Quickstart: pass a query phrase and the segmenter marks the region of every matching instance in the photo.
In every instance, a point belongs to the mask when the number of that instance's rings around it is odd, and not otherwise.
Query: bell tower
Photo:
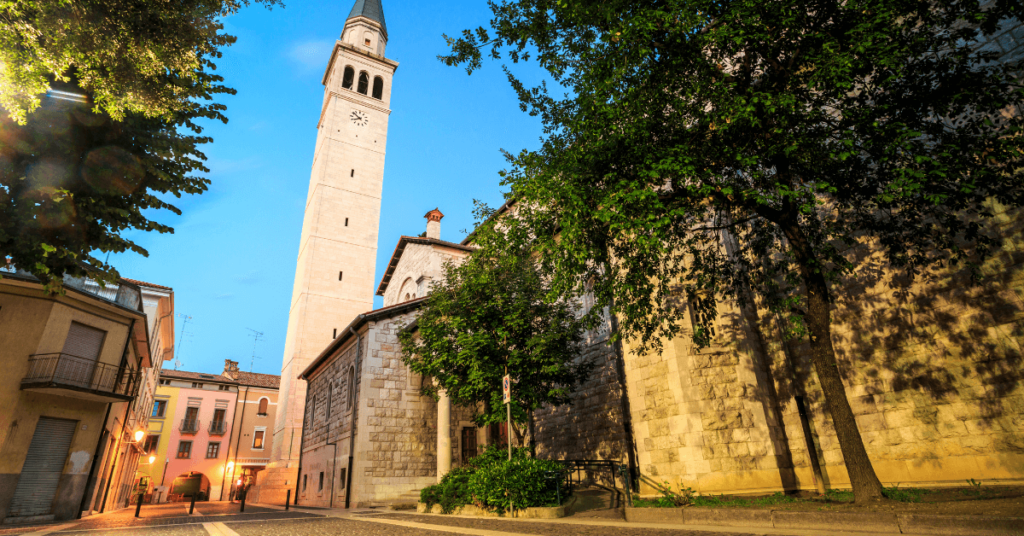
[[[392,78],[399,64],[385,57],[388,35],[380,0],[356,0],[334,47],[322,80],[325,89],[321,110],[316,123],[317,135],[299,248],[281,374],[281,384],[269,466],[259,475],[258,500],[280,504],[288,490],[296,487],[305,402],[306,386],[296,378],[357,315],[373,309],[374,277]]]

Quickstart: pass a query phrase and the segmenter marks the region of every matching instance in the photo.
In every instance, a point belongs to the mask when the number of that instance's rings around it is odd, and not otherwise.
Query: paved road
[[[189,516],[186,508],[179,505],[144,506],[142,519],[133,518],[134,508],[77,522],[59,525],[25,527],[21,534],[28,536],[323,536],[570,536],[729,536],[752,536],[742,531],[725,529],[721,532],[670,528],[648,528],[628,526],[619,521],[590,519],[549,521],[484,518],[467,518],[373,510],[351,512],[314,510],[285,512],[279,509],[248,506],[245,513],[238,512],[238,506],[225,503],[197,504],[194,515]],[[769,533],[781,533],[769,529]]]

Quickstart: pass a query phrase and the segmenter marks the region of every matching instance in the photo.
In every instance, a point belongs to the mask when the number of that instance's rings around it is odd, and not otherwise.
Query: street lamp
[[[149,457],[149,463],[152,464],[153,464],[156,458],[156,457],[152,455],[150,456]]]
[[[136,443],[141,442],[142,440],[145,436],[145,431],[141,430],[139,430],[135,432],[134,437]]]

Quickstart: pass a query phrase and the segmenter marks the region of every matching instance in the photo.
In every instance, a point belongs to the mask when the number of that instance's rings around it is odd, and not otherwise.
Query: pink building
[[[189,476],[201,476],[201,499],[219,499],[223,486],[230,486],[226,479],[230,477],[231,469],[228,465],[228,453],[238,392],[238,382],[224,376],[172,370],[163,370],[156,399],[164,401],[166,415],[161,435],[168,439],[161,439],[166,453],[163,457],[166,462],[160,484],[167,486],[166,493],[174,500],[174,481]],[[158,410],[154,408],[154,418]]]

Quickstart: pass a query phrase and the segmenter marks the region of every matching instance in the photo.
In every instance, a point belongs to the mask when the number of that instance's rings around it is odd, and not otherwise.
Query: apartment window
[[[220,385],[219,388],[219,390],[224,391],[228,391],[230,390],[230,386],[228,385]]]
[[[214,423],[223,423],[225,419],[226,411],[225,409],[215,409],[213,419]]]
[[[207,454],[206,452],[206,458],[217,458],[219,455],[220,442],[212,442],[208,444]]]
[[[151,417],[156,418],[164,418],[166,413],[167,401],[163,400],[156,400],[154,403]]]
[[[260,399],[258,409],[258,416],[266,416],[268,412],[269,399],[265,397]]]
[[[254,433],[253,446],[251,447],[255,450],[262,450],[264,447],[264,442],[265,430],[256,430]]]
[[[322,492],[324,485],[324,472],[320,471],[322,472],[319,472],[319,477],[318,492]]]
[[[160,435],[150,435],[146,437],[144,444],[143,449],[146,454],[150,454],[154,453],[157,449],[159,443]]]
[[[159,382],[160,385],[170,385],[170,380],[166,379],[160,379]]]
[[[176,457],[180,459],[185,459],[190,458],[191,454],[192,445],[192,441],[180,441]]]
[[[204,385],[203,383],[192,382],[192,388],[195,388],[202,389]]]

